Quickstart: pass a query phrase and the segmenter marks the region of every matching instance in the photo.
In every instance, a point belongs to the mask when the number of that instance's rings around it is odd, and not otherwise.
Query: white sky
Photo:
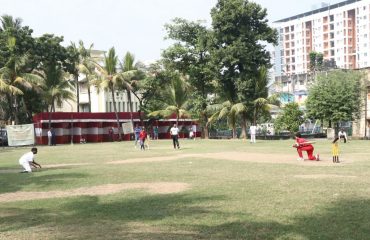
[[[165,33],[163,24],[170,23],[172,18],[179,17],[189,20],[206,20],[209,25],[211,21],[210,11],[216,4],[218,0],[0,0],[0,15],[7,14],[21,18],[24,26],[26,25],[33,29],[35,38],[45,33],[50,33],[60,36],[64,36],[66,46],[72,41],[77,42],[82,39],[87,47],[94,42],[94,48],[107,51],[113,45],[121,58],[128,51],[134,54],[139,61],[153,61],[160,58],[161,50],[165,49],[171,42],[164,40]],[[312,10],[314,4],[319,5],[323,1],[317,0],[254,0],[267,9],[270,22]],[[342,2],[339,0],[325,0],[332,4]]]

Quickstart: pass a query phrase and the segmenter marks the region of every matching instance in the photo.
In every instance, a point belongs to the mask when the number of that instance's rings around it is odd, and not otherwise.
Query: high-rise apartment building
[[[348,0],[332,5],[326,4],[320,8],[297,15],[285,18],[274,22],[274,26],[279,34],[278,44],[275,48],[273,55],[275,80],[274,89],[277,92],[287,93],[282,102],[296,101],[304,107],[304,103],[307,96],[307,86],[311,79],[310,72],[310,52],[322,53],[324,62],[329,65],[344,69],[357,69],[370,67],[370,0]]]
[[[275,76],[309,73],[310,65],[309,53],[313,51],[322,53],[325,61],[335,63],[338,68],[349,69],[354,69],[370,67],[370,0],[350,0],[331,5],[329,5],[318,9],[276,21],[274,24],[279,33],[279,44],[275,49]]]

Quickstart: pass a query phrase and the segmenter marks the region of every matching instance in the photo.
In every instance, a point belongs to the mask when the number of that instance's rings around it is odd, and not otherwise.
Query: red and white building
[[[113,128],[114,135],[113,139],[118,140],[118,128],[116,118],[114,112],[104,113],[87,113],[65,112],[57,112],[53,113],[50,113],[51,123],[51,127],[56,131],[56,144],[79,143],[83,137],[88,143],[106,142],[111,140],[109,134],[109,129]],[[146,121],[141,121],[138,111],[132,114],[134,125],[144,126],[149,130],[148,133],[152,135],[152,126],[158,126],[158,134],[159,139],[170,139],[169,129],[176,122],[175,118],[160,120]],[[36,143],[40,145],[48,145],[48,140],[47,133],[49,129],[49,113],[41,113],[34,116],[34,121],[36,137]],[[196,122],[191,119],[180,119],[178,125],[180,132],[180,138],[188,138],[189,129],[196,127],[195,136],[199,137],[201,133]],[[120,125],[131,121],[131,114],[128,112],[119,112]],[[132,135],[122,133],[123,140],[130,140]]]

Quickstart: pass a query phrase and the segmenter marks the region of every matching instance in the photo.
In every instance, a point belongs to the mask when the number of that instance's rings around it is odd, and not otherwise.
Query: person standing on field
[[[180,148],[178,138],[179,130],[176,124],[174,124],[172,128],[171,126],[170,133],[171,137],[172,137],[174,149],[176,149],[176,145],[179,150]]]
[[[37,168],[37,167],[41,168],[41,165],[34,161],[34,155],[38,154],[37,153],[37,148],[33,147],[30,152],[23,154],[19,160],[19,164],[23,167],[23,171],[20,173],[28,173],[32,172],[31,166]]]
[[[54,128],[51,128],[50,132],[51,130],[51,144],[52,146],[56,146],[56,133]]]
[[[139,134],[140,148],[141,150],[145,150],[145,141],[147,137],[147,134],[145,130],[145,127],[142,127],[142,129],[140,133]]]
[[[333,163],[339,163],[339,148],[338,143],[339,137],[336,136],[333,141],[332,144],[332,149]]]
[[[141,140],[139,138],[141,130],[142,130],[140,126],[139,128],[139,125],[136,125],[135,129],[134,127],[135,142],[135,148],[137,147],[137,143]]]
[[[153,138],[154,140],[158,140],[158,126],[154,126],[153,129],[153,134],[154,134]]]
[[[47,133],[48,139],[48,146],[51,146],[52,144],[52,133],[50,128]]]
[[[256,143],[256,133],[257,127],[253,125],[251,125],[250,128],[250,143]]]

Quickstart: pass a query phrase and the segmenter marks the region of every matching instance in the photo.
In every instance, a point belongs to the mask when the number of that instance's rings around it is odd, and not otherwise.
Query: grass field
[[[331,143],[326,140],[319,140],[315,146],[315,152],[319,150],[322,161],[298,161],[295,149],[291,147],[293,141],[260,141],[252,145],[242,140],[184,140],[180,139],[181,150],[173,150],[170,140],[150,141],[150,151],[141,151],[133,147],[133,142],[117,142],[113,143],[62,145],[54,147],[40,146],[36,161],[43,165],[43,170],[21,175],[17,159],[31,148],[0,148],[0,239],[189,239],[370,239],[370,141],[353,141],[340,145],[340,164],[331,163]]]

